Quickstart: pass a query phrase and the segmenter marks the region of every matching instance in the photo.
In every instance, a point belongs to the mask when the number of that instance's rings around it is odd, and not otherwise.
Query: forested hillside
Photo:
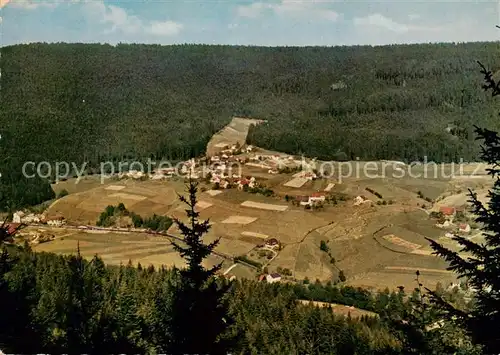
[[[0,252],[0,348],[7,353],[93,353],[97,354],[116,353],[169,353],[171,302],[178,289],[179,270],[171,270],[126,266],[116,267],[106,266],[98,256],[89,262],[78,256],[66,257],[20,250],[4,249]],[[229,313],[235,322],[226,335],[234,340],[231,354],[385,354],[407,354],[394,330],[389,327],[389,318],[399,316],[410,307],[403,292],[383,292],[377,295],[358,289],[316,284],[302,285],[270,284],[249,281],[233,283],[229,295]],[[381,312],[381,318],[350,319],[333,314],[331,310],[298,305],[298,297],[339,301]]]
[[[11,151],[24,160],[101,161],[108,158],[141,157],[180,159],[202,153],[210,136],[226,124],[234,114],[269,119],[268,123],[251,131],[250,141],[258,146],[294,153],[300,152],[325,159],[336,159],[358,157],[366,159],[422,159],[425,154],[432,160],[475,159],[477,154],[473,144],[472,123],[498,129],[494,107],[486,104],[486,95],[480,91],[481,79],[476,61],[480,60],[494,71],[500,69],[499,43],[469,43],[465,44],[434,44],[382,46],[278,48],[195,45],[164,46],[148,45],[31,44],[6,47],[1,49],[2,94],[0,104],[0,128],[14,137]]]

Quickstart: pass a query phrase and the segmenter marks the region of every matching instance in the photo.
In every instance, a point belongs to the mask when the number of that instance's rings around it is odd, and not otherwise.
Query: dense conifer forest
[[[176,269],[171,270],[137,267],[130,264],[118,267],[106,266],[99,257],[87,262],[79,256],[61,256],[8,248],[0,254],[0,343],[0,349],[8,353],[134,353],[161,352],[169,342],[171,308],[175,295],[179,290],[180,271]],[[253,281],[231,282],[228,295],[229,313],[234,322],[225,335],[230,339],[235,354],[406,354],[396,331],[390,328],[390,319],[401,315],[411,307],[404,292],[384,292],[373,294],[361,289],[317,284],[303,285],[269,284]],[[340,302],[380,312],[381,318],[364,317],[360,319],[351,319],[335,314],[329,309],[301,305],[296,301],[301,298]],[[206,327],[211,327],[207,319]]]
[[[462,44],[435,44],[335,47],[255,47],[192,45],[160,46],[156,45],[40,44],[17,45],[2,48],[1,73],[0,127],[12,138],[11,152],[24,160],[68,161],[96,163],[105,159],[146,158],[184,159],[203,153],[210,136],[230,121],[232,115],[251,116],[269,120],[268,124],[253,130],[249,141],[262,147],[330,159],[359,157],[363,159],[398,159],[410,161],[428,156],[428,160],[443,161],[477,158],[477,147],[473,144],[472,123],[497,129],[496,110],[486,103],[486,96],[482,91],[477,59],[494,71],[500,69],[499,43],[466,43]]]

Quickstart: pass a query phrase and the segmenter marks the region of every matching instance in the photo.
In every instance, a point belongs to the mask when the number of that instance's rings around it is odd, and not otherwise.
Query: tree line
[[[96,225],[102,227],[110,227],[112,226],[125,227],[146,228],[155,231],[167,231],[174,221],[170,217],[153,214],[153,216],[147,217],[143,217],[127,209],[123,203],[120,203],[115,206],[111,205],[107,206],[101,214],[96,222]]]

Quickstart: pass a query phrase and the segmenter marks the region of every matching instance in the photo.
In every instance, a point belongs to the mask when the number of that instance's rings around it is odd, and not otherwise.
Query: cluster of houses
[[[255,188],[257,185],[256,179],[253,177],[247,176],[249,177],[242,177],[237,174],[227,175],[222,171],[214,171],[211,177],[210,182],[214,184],[218,184],[220,188],[225,189],[236,187],[240,190],[243,190],[246,186],[249,188]]]
[[[458,212],[459,213],[463,213],[465,209],[454,207],[442,206],[439,210],[444,219],[441,223],[437,223],[436,226],[440,228],[452,228],[457,227],[457,231],[461,233],[470,233],[471,229],[470,225],[466,223],[458,223],[458,225],[453,222]],[[451,233],[447,233],[446,235],[447,237]]]
[[[259,154],[255,154],[249,157],[249,161],[246,165],[267,169],[269,174],[278,174],[281,169],[294,169],[299,168],[304,170],[298,174],[293,177],[301,177],[312,180],[318,177],[313,172],[315,165],[314,159],[310,164],[304,159],[300,160],[296,159],[292,156],[276,154],[268,155]]]
[[[209,166],[208,171],[215,175],[230,169],[232,163],[244,164],[261,168],[266,169],[269,174],[278,174],[282,168],[286,168],[295,169],[299,168],[303,170],[295,176],[311,180],[318,178],[313,171],[315,166],[315,161],[308,162],[304,159],[299,160],[292,156],[281,154],[259,154],[255,153],[255,149],[251,144],[242,148],[235,144],[231,145],[227,143],[220,143],[215,145],[217,149],[217,153],[206,158]],[[171,178],[177,174],[188,175],[193,179],[200,179],[200,174],[199,167],[202,160],[193,158],[182,163],[176,167],[157,168],[149,177],[154,180],[159,180]],[[148,174],[142,171],[134,170],[118,173],[118,178],[125,178],[140,179],[148,177]],[[225,185],[224,181],[221,180],[218,184]],[[239,155],[242,153],[247,153],[247,155]]]
[[[23,211],[18,211],[13,214],[12,221],[12,225],[29,224],[46,224],[50,226],[61,226],[65,224],[65,218],[61,215],[56,215],[48,218],[43,214],[27,213]]]
[[[264,274],[259,277],[259,281],[265,281],[268,283],[274,283],[282,281],[282,276],[278,273],[272,273],[268,274]],[[232,281],[236,279],[236,276],[231,274],[226,274],[221,276],[231,281]]]
[[[222,142],[215,145],[215,148],[220,152],[218,153],[224,155],[227,157],[234,155],[240,154],[241,152],[245,152],[249,153],[253,151],[254,147],[251,145],[246,146],[244,149],[240,148],[239,145],[235,144],[229,145],[231,144],[227,143]]]
[[[145,177],[147,175],[142,171],[134,170],[130,170],[126,172],[121,172],[117,175],[119,179],[126,178],[140,179]]]

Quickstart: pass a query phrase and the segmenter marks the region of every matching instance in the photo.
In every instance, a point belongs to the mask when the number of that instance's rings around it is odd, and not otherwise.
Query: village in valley
[[[153,265],[182,266],[184,262],[172,249],[169,243],[172,238],[181,238],[175,223],[170,223],[167,230],[156,230],[135,224],[128,214],[121,216],[114,225],[98,226],[96,222],[108,207],[121,205],[136,216],[161,216],[185,219],[185,207],[178,199],[178,194],[185,194],[185,183],[189,177],[199,183],[197,210],[201,218],[210,220],[211,228],[205,239],[205,243],[220,239],[216,252],[206,260],[207,266],[223,262],[222,276],[230,278],[255,278],[269,282],[294,282],[307,280],[348,284],[368,288],[413,287],[415,270],[420,270],[428,285],[449,284],[456,281],[444,261],[433,255],[425,238],[431,238],[451,248],[456,247],[451,237],[457,233],[477,241],[484,237],[468,211],[466,191],[471,187],[485,194],[488,184],[486,177],[449,179],[441,178],[430,179],[354,176],[339,179],[340,169],[326,175],[321,162],[315,159],[268,151],[246,144],[248,128],[255,120],[234,118],[230,125],[216,135],[209,143],[206,156],[191,159],[175,166],[163,167],[148,174],[140,171],[128,170],[107,178],[101,185],[99,176],[87,176],[76,185],[72,179],[53,185],[55,192],[65,191],[64,195],[39,212],[17,211],[8,228],[17,228],[22,224],[28,225],[17,233],[13,242],[28,242],[37,250],[72,254],[78,249],[82,255],[90,257],[98,253],[106,263],[117,264],[130,262]],[[401,162],[382,165],[391,169],[401,168]]]

